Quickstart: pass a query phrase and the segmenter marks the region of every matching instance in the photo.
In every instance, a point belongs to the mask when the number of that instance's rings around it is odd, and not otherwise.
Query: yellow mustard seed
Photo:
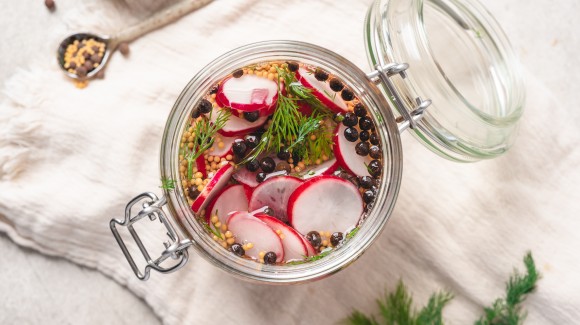
[[[235,243],[235,239],[234,238],[230,238],[226,240],[227,244],[231,245]]]
[[[202,185],[198,185],[197,189],[199,189],[197,190],[201,192],[204,188],[204,186]]]
[[[225,233],[225,237],[227,238],[231,238],[233,237],[233,233],[230,231],[226,231]]]
[[[218,222],[219,220],[218,216],[216,215],[215,215],[211,217],[211,222],[214,224]]]

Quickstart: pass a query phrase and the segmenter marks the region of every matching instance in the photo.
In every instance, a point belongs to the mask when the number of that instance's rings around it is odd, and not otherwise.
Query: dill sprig
[[[195,160],[213,145],[214,137],[218,130],[222,129],[231,115],[231,111],[222,108],[219,112],[214,123],[211,122],[212,119],[213,109],[207,118],[203,117],[195,122],[193,134],[194,132],[193,148],[189,148],[184,144],[184,157],[188,163],[187,168],[187,178],[191,179],[193,175],[193,167]]]
[[[502,299],[497,299],[491,306],[484,309],[484,315],[474,324],[479,325],[489,325],[502,324],[515,325],[522,324],[526,316],[526,312],[522,310],[521,304],[525,299],[527,295],[534,291],[536,283],[540,276],[536,269],[532,255],[528,252],[524,258],[524,264],[526,268],[527,274],[522,275],[516,269],[506,284],[506,297]]]
[[[412,297],[404,283],[400,280],[394,292],[385,294],[384,298],[377,300],[381,315],[382,322],[378,322],[375,317],[366,315],[356,310],[345,320],[344,324],[357,325],[377,325],[381,324],[390,325],[443,325],[442,311],[445,306],[453,297],[451,293],[444,291],[432,294],[426,306],[418,311],[413,307]],[[506,297],[495,301],[492,306],[484,309],[484,314],[474,325],[519,325],[523,323],[526,313],[522,309],[521,304],[527,295],[533,291],[540,276],[537,271],[531,253],[527,253],[524,258],[527,274],[522,276],[516,269],[506,285]]]
[[[176,182],[174,179],[168,178],[162,178],[161,180],[161,184],[160,188],[170,191],[174,190],[176,186]]]

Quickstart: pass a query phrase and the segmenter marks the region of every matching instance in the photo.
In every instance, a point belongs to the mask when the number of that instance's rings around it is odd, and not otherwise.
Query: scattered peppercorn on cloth
[[[290,1],[218,0],[173,24],[133,42],[129,58],[116,54],[108,66],[105,79],[91,82],[86,89],[77,89],[62,75],[53,56],[59,41],[69,33],[79,31],[111,32],[126,27],[160,8],[154,0],[122,2],[89,0],[80,2],[61,0],[56,15],[41,27],[44,33],[35,46],[21,47],[21,55],[27,55],[26,63],[3,82],[0,109],[0,230],[20,245],[99,270],[144,299],[166,324],[329,324],[342,320],[355,308],[365,312],[376,312],[375,300],[402,277],[421,305],[434,290],[449,289],[456,297],[443,313],[450,324],[469,324],[479,317],[484,307],[503,294],[505,280],[527,250],[532,250],[542,277],[537,290],[526,302],[529,324],[573,324],[580,318],[579,200],[580,196],[580,150],[580,114],[573,97],[580,92],[578,21],[573,16],[580,6],[571,0],[556,8],[547,0],[531,3],[521,0],[486,2],[512,41],[524,64],[528,99],[518,138],[512,149],[501,158],[472,164],[453,163],[435,155],[404,134],[404,177],[397,205],[384,232],[358,261],[337,274],[317,282],[294,286],[265,286],[245,282],[224,273],[191,250],[190,262],[181,271],[164,276],[154,272],[148,282],[137,281],[107,226],[111,217],[121,217],[126,203],[139,192],[159,190],[158,156],[165,120],[179,93],[196,72],[220,54],[249,42],[272,39],[290,39],[311,42],[333,50],[368,71],[362,33],[365,14],[371,1]],[[145,232],[145,239],[163,240]],[[27,27],[17,36],[26,40]],[[12,62],[1,61],[1,66],[8,67]],[[11,15],[7,9],[0,16]],[[549,21],[548,29],[541,22]]]

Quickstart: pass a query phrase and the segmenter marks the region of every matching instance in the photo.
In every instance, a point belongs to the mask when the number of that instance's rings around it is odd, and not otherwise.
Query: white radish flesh
[[[222,107],[229,107],[244,111],[249,111],[270,110],[275,104],[278,91],[278,84],[274,81],[263,77],[259,77],[255,75],[246,75],[236,78],[229,78],[222,82],[219,87],[216,96],[216,103]]]
[[[288,199],[294,191],[302,182],[300,179],[289,176],[281,176],[269,179],[260,184],[253,192],[249,205],[249,210],[254,210],[266,206],[272,209],[276,218],[284,222],[288,220],[287,213]]]
[[[297,231],[275,218],[265,214],[261,213],[255,216],[272,228],[276,233],[280,232],[279,235],[281,239],[284,251],[284,258],[286,262],[298,260],[303,260],[309,254],[301,236]]]
[[[227,163],[218,170],[198,196],[194,201],[192,205],[192,210],[197,213],[204,209],[209,203],[217,193],[218,193],[225,187],[233,173],[234,168],[231,164]]]
[[[344,135],[344,131],[347,127],[340,123],[336,129],[334,139],[334,153],[340,165],[348,171],[358,176],[370,176],[367,166],[373,159],[369,156],[361,156],[356,153],[355,149],[357,142],[351,142],[346,139]]]
[[[236,211],[248,211],[248,200],[243,185],[232,185],[225,188],[217,194],[206,210],[206,221],[210,221],[211,216],[217,215],[219,220],[223,224],[225,224],[231,212]]]
[[[348,181],[335,176],[318,176],[306,181],[298,187],[290,197],[288,205],[288,215],[291,225],[300,233],[304,235],[311,231],[345,232],[348,229],[356,226],[363,212],[363,202],[358,188]]]
[[[277,257],[276,262],[282,262],[284,259],[284,252],[282,243],[280,238],[272,228],[262,221],[246,212],[238,212],[231,215],[227,221],[228,230],[233,233],[236,242],[243,245],[250,243],[254,246],[253,247],[244,251],[246,255],[254,259],[259,259],[259,252],[274,252]]]

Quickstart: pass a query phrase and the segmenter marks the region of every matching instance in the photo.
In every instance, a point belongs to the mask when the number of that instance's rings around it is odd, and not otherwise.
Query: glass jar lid
[[[370,8],[366,19],[365,39],[369,61],[373,68],[394,63],[406,63],[410,66],[403,77],[394,77],[393,83],[405,107],[415,107],[415,98],[419,95],[432,99],[432,104],[412,130],[413,134],[431,150],[451,160],[469,162],[493,158],[506,152],[513,143],[525,100],[524,90],[516,56],[499,25],[480,3],[474,0],[377,0]],[[396,99],[389,90],[383,87],[383,91],[393,104]],[[402,115],[395,108],[402,105],[391,105],[396,116]]]

